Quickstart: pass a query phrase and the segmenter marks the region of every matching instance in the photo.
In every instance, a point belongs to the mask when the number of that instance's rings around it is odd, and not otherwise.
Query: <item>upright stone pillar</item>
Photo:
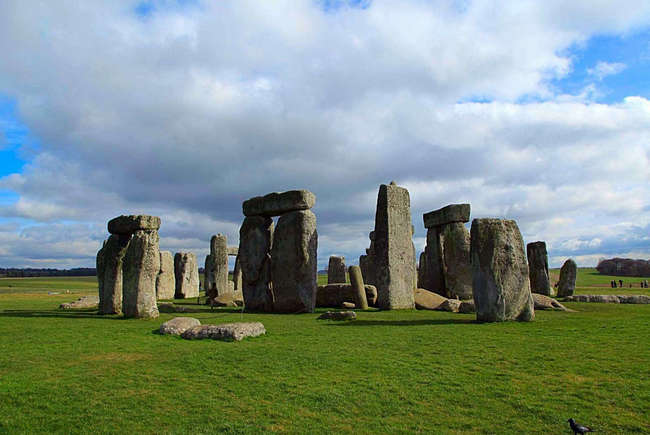
[[[365,284],[375,285],[375,275],[374,248],[374,231],[369,232],[370,246],[366,251],[366,255],[360,256],[359,261],[359,266],[361,269],[363,279]]]
[[[170,251],[160,251],[160,270],[157,276],[156,283],[156,292],[157,300],[164,300],[173,299],[175,295],[175,282],[174,259]]]
[[[440,236],[443,248],[443,264],[444,280],[447,293],[452,297],[457,297],[462,300],[468,299],[472,299],[472,281],[470,259],[470,234],[462,222],[454,222],[443,226],[441,230]]]
[[[204,275],[203,288],[207,296],[209,294],[209,290],[214,287],[214,277],[212,272],[213,270],[213,260],[212,255],[208,254],[205,259],[204,266]]]
[[[498,219],[474,219],[471,228],[471,257],[473,292],[478,321],[487,322],[494,322],[511,320],[530,321],[534,319],[534,305],[528,277],[528,267],[522,237],[515,221]]]
[[[228,283],[228,254],[227,237],[222,234],[218,234],[211,237],[210,246],[211,269],[210,273],[212,280],[210,284],[211,286],[206,289],[206,294],[210,299],[231,292]]]
[[[271,275],[273,284],[274,306],[274,311],[290,313],[313,312],[316,304],[317,282],[317,243],[316,216],[309,210],[301,210],[283,214],[279,218],[271,250]]]
[[[558,297],[565,297],[573,295],[575,289],[577,273],[577,266],[575,262],[571,259],[567,259],[563,265],[560,270],[559,282],[558,287]]]
[[[238,254],[235,259],[235,263],[233,273],[234,291],[237,292],[242,291],[243,282],[243,278],[240,261],[239,256]]]
[[[103,284],[99,295],[100,299],[98,312],[101,314],[121,314],[123,302],[123,261],[130,239],[130,234],[112,234],[106,241],[102,250],[104,274],[103,275]]]
[[[106,244],[106,240],[102,242],[102,247],[98,252],[96,258],[96,274],[98,282],[98,289],[99,305],[98,310],[101,315],[102,305],[104,301],[104,280],[105,270],[104,249]]]
[[[552,296],[552,292],[549,278],[548,265],[548,257],[545,241],[538,241],[536,242],[532,242],[527,245],[527,254],[531,292],[548,296]]]
[[[248,311],[263,311],[270,312],[273,308],[273,294],[271,290],[270,261],[271,263],[270,251],[273,238],[273,221],[270,217],[258,216],[250,216],[245,218],[240,229],[239,261],[241,266],[242,278],[242,289],[245,308]]]
[[[156,281],[160,267],[159,238],[157,230],[138,230],[133,235],[130,241],[124,257],[124,266],[123,311],[125,317],[148,318],[156,318],[159,314],[156,299]]]
[[[413,251],[409,193],[406,189],[398,186],[392,181],[390,185],[381,185],[379,190],[377,204],[374,235],[375,284],[378,292],[378,306],[383,309],[414,309],[415,260]]]
[[[356,308],[364,310],[368,309],[368,304],[366,292],[360,267],[358,266],[349,266],[349,275],[351,284],[354,294]]]
[[[346,283],[346,272],[345,257],[341,256],[330,256],[328,266],[328,284],[337,283]]]
[[[199,296],[199,283],[198,266],[195,254],[191,252],[177,252],[174,257],[175,283],[175,299],[194,298]]]

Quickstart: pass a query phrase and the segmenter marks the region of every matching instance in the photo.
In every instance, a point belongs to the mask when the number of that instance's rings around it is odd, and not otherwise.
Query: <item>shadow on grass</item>
[[[122,320],[123,316],[113,315],[99,315],[96,309],[78,309],[74,310],[28,310],[4,310],[0,312],[0,317],[13,317],[24,318],[41,317],[64,318],[88,318],[112,320]]]
[[[406,326],[438,325],[479,324],[475,319],[421,319],[419,320],[358,320],[343,322],[337,322],[335,323],[331,321],[325,324],[327,326]],[[325,319],[323,322],[327,322]]]

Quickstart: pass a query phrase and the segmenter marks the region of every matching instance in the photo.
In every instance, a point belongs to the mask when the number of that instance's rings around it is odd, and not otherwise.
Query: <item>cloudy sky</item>
[[[600,257],[625,256],[650,259],[650,4],[647,0],[351,1],[65,1],[7,0],[0,2],[0,267],[93,267],[95,254],[106,236],[106,220],[121,214],[152,214],[162,216],[161,249],[193,251],[204,257],[211,234],[226,233],[230,244],[237,244],[243,199],[270,192],[306,187],[317,195],[320,268],[331,254],[341,254],[353,265],[368,245],[379,185],[394,180],[410,192],[417,250],[424,248],[422,214],[451,203],[471,202],[472,216],[516,219],[526,242],[546,240],[552,267],[571,257],[583,266],[594,266]]]

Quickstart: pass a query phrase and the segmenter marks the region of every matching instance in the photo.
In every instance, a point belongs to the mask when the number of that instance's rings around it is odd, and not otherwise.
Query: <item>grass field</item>
[[[0,279],[0,432],[131,433],[340,433],[570,433],[566,420],[570,417],[595,427],[599,433],[650,433],[650,307],[643,305],[593,304],[567,303],[577,313],[539,312],[533,323],[477,324],[473,315],[426,311],[361,311],[356,322],[341,324],[315,320],[318,314],[288,315],[243,314],[236,310],[193,306],[202,311],[190,314],[205,323],[260,320],[266,327],[268,335],[238,343],[185,340],[153,333],[161,323],[175,316],[167,313],[152,321],[124,320],[116,316],[99,316],[92,310],[60,311],[57,304],[97,290],[95,278]],[[610,278],[591,275],[589,270],[579,269],[578,288],[580,293],[604,293]],[[624,291],[649,294],[638,287]],[[192,305],[195,301],[176,301]]]

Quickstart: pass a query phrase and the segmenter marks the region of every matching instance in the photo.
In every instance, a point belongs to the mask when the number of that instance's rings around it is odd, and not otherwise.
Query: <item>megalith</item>
[[[476,308],[477,320],[483,322],[492,322],[513,320],[526,321],[534,320],[534,302],[531,294],[528,273],[528,269],[522,236],[515,221],[511,220],[495,219],[473,219],[471,230],[471,246],[470,253],[472,273],[473,295]]]
[[[198,297],[199,295],[199,281],[198,266],[195,254],[191,252],[177,252],[174,257],[175,283],[175,298],[180,299]]]
[[[174,258],[170,251],[160,251],[160,269],[156,281],[156,294],[157,300],[162,300],[173,299],[175,295],[175,281]]]
[[[429,290],[450,298],[468,299],[472,297],[472,284],[470,260],[469,254],[470,248],[470,234],[463,224],[469,221],[470,211],[470,204],[451,204],[442,208],[423,215],[424,225],[427,230],[426,245],[420,266],[422,270],[419,277],[419,287]]]
[[[307,190],[293,190],[280,193],[276,192],[265,195],[252,198],[243,202],[242,208],[244,216],[267,216],[265,217],[279,216],[290,212],[310,209],[314,206],[316,199],[315,195],[311,192]]]
[[[218,234],[211,237],[210,244],[209,265],[208,263],[209,272],[205,273],[209,275],[210,280],[205,288],[207,297],[211,299],[230,292],[228,281],[228,254],[227,237],[222,234]]]
[[[156,318],[159,314],[156,299],[156,282],[160,267],[159,236],[156,230],[142,229],[135,231],[129,242],[124,256],[123,277],[123,313],[125,317],[148,318]]]
[[[527,256],[529,271],[529,276],[531,292],[548,296],[552,296],[552,292],[550,282],[548,268],[548,257],[545,241],[537,241],[527,244]]]
[[[102,244],[102,248],[97,252],[96,261],[96,274],[98,282],[98,299],[99,301],[98,310],[101,315],[101,307],[102,301],[104,297],[104,286],[105,264],[104,251],[106,243],[106,239]]]
[[[374,251],[375,283],[378,293],[378,306],[383,309],[414,309],[415,261],[412,242],[412,227],[410,209],[410,199],[408,190],[391,182],[390,186],[382,184],[379,189],[375,219],[374,240]]]
[[[346,283],[346,272],[345,257],[341,256],[330,256],[328,266],[328,284],[337,283]]]
[[[558,297],[565,297],[570,296],[574,294],[576,282],[577,272],[577,266],[574,260],[568,258],[561,267],[560,272],[558,287]]]
[[[243,278],[239,256],[239,254],[236,255],[235,262],[233,272],[233,290],[236,292],[242,291],[243,282]]]
[[[271,278],[273,285],[274,311],[290,313],[313,312],[316,304],[317,280],[317,241],[316,216],[309,210],[301,210],[285,213],[280,216],[274,233],[271,251]]]
[[[239,260],[242,274],[242,292],[246,311],[273,311],[273,295],[271,288],[270,264],[271,260],[270,253],[274,230],[273,221],[270,217],[262,216],[250,216],[245,218],[240,228]]]
[[[123,266],[124,256],[130,240],[130,234],[125,234],[121,235],[113,234],[106,241],[102,249],[103,265],[103,282],[101,288],[98,314],[121,314],[123,302]]]
[[[369,232],[370,246],[366,250],[366,254],[360,256],[359,261],[359,266],[361,269],[363,279],[365,284],[374,285],[375,283],[374,243],[374,231]]]
[[[352,286],[354,294],[355,303],[356,309],[368,309],[368,304],[366,292],[364,283],[360,267],[354,265],[349,267],[350,282]]]

